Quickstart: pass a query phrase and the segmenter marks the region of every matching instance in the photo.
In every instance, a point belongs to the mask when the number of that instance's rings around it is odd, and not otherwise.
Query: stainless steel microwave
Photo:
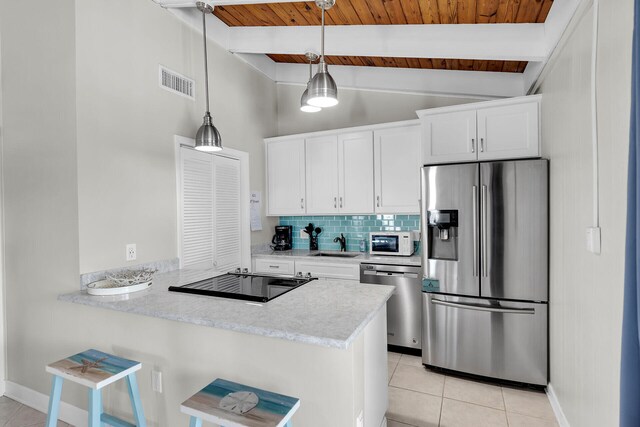
[[[373,255],[389,255],[408,256],[412,255],[414,251],[413,234],[411,231],[399,232],[371,232],[369,240],[369,252]]]

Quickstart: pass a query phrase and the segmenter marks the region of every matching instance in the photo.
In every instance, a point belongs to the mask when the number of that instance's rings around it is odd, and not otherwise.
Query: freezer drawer
[[[423,292],[423,341],[422,360],[424,364],[477,375],[539,385],[546,385],[548,377],[547,342],[547,303],[519,303],[475,298],[457,297]]]

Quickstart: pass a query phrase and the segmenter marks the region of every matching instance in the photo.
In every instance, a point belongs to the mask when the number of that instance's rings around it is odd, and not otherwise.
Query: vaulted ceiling
[[[436,24],[467,24],[544,23],[554,0],[369,0],[339,0],[326,14],[326,25],[413,25]],[[320,9],[312,2],[292,2],[290,3],[269,3],[223,6],[215,7],[214,14],[229,27],[278,26],[298,26],[321,25]],[[513,72],[522,73],[527,66],[527,61],[512,61],[461,59],[350,56],[328,56],[327,63],[335,65],[363,66],[478,71]],[[304,55],[267,54],[271,59],[280,63],[307,63]]]
[[[326,14],[326,58],[338,86],[344,87],[489,98],[522,95],[530,90],[579,6],[587,0],[421,0],[336,0],[336,4]],[[208,21],[208,36],[277,82],[303,85],[308,80],[309,67],[303,53],[311,51],[319,54],[321,10],[315,3],[286,0],[207,0],[214,8],[214,17]],[[192,0],[153,0],[198,30],[201,18]]]

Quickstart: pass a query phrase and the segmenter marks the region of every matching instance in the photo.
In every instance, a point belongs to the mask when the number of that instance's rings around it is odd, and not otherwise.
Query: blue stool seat
[[[135,374],[141,367],[141,363],[91,349],[50,364],[46,367],[46,371],[53,374],[52,391],[50,396],[48,413],[45,427],[56,427],[57,423],[62,385],[64,379],[89,387],[89,427],[101,427],[102,423],[117,427],[146,427],[146,421],[144,417]],[[126,377],[134,417],[137,424],[130,423],[103,412],[101,390],[106,386]]]
[[[291,418],[300,406],[300,400],[295,398],[247,386],[222,379],[217,379],[181,404],[181,411],[190,416],[190,427],[201,427],[204,420],[225,427],[292,427]],[[258,403],[254,408],[243,414],[229,411],[219,407],[221,400],[230,393],[251,392],[258,396]]]

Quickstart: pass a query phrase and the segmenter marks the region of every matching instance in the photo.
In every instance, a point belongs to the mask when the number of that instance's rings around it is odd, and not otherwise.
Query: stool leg
[[[101,390],[90,388],[89,391],[89,416],[88,427],[101,427],[102,401]]]
[[[191,416],[190,419],[190,423],[189,427],[202,427],[202,419],[198,418],[194,416]]]
[[[48,413],[46,422],[45,427],[56,427],[58,418],[59,406],[60,401],[63,378],[58,376],[54,375],[52,381],[52,388],[49,401]]]
[[[144,416],[142,405],[140,397],[136,378],[135,373],[133,373],[129,375],[128,374],[127,379],[128,389],[130,397],[132,408],[137,427],[146,427],[146,420]]]

